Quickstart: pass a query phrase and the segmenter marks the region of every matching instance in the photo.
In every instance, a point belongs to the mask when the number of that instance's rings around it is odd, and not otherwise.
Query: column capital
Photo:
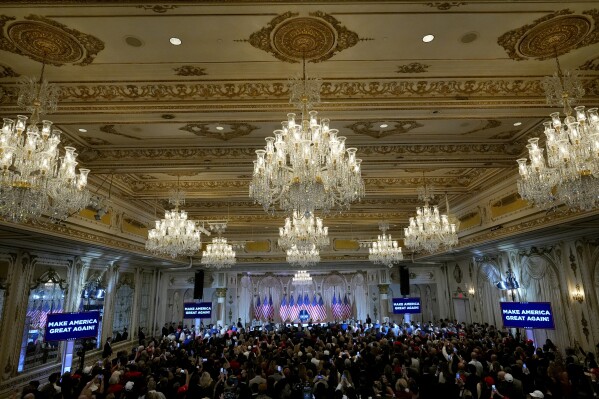
[[[217,298],[226,298],[227,288],[217,288],[216,290],[216,294]]]
[[[389,290],[389,284],[378,284],[379,293],[382,294],[388,294]]]

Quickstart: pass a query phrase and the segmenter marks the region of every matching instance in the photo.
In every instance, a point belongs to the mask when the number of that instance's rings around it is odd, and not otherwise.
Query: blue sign
[[[45,342],[52,341],[72,340],[86,338],[93,338],[97,337],[101,320],[99,311],[93,311],[89,312],[69,313],[51,313],[47,315],[47,320],[45,332]]]
[[[503,324],[507,328],[545,329],[555,329],[551,303],[547,302],[500,302]]]
[[[200,303],[184,303],[184,319],[202,319],[211,318],[212,306],[212,302],[202,302]]]
[[[308,311],[304,309],[302,309],[299,313],[299,318],[301,322],[305,322],[309,320],[310,317]]]
[[[414,314],[421,313],[421,309],[420,298],[393,298],[393,314]]]

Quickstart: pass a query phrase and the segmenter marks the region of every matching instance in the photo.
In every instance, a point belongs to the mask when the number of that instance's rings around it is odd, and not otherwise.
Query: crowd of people
[[[44,387],[32,382],[22,390],[21,399],[246,399],[399,398],[404,399],[453,398],[496,399],[554,398],[570,399],[595,397],[595,378],[599,370],[593,353],[584,353],[581,348],[560,350],[549,340],[541,346],[486,324],[466,325],[443,320],[436,323],[382,326],[337,324],[297,326],[253,330],[232,326],[227,330],[217,330],[209,326],[196,331],[183,326],[165,326],[162,337],[143,339],[133,351],[113,354],[105,349],[103,362],[63,375],[53,374]]]

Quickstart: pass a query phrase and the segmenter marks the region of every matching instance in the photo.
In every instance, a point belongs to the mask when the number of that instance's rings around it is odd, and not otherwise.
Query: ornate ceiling
[[[39,74],[41,59],[47,60],[46,76],[62,88],[59,111],[50,117],[78,149],[81,163],[92,170],[92,189],[108,195],[125,210],[119,223],[133,225],[129,230],[121,226],[117,232],[134,247],[108,243],[104,245],[142,252],[144,227],[167,206],[168,191],[180,185],[189,195],[185,209],[197,220],[229,220],[228,238],[249,242],[240,253],[241,263],[279,261],[284,255],[272,247],[285,215],[268,215],[247,197],[255,150],[264,147],[264,141],[292,109],[288,102],[287,78],[301,73],[301,58],[308,58],[307,74],[323,79],[322,104],[316,108],[358,149],[366,185],[366,198],[346,212],[325,217],[335,245],[322,257],[326,260],[361,260],[367,255],[354,246],[354,239],[375,238],[378,220],[388,220],[397,238],[418,204],[416,191],[424,175],[440,196],[447,192],[451,205],[465,227],[461,234],[464,245],[473,246],[509,237],[521,231],[516,227],[502,235],[491,229],[510,221],[516,226],[527,223],[530,230],[559,219],[589,215],[563,215],[536,225],[530,221],[547,217],[515,198],[516,159],[522,155],[527,138],[541,135],[540,125],[553,109],[546,105],[540,80],[555,71],[553,56],[557,51],[563,68],[580,68],[586,87],[585,105],[599,104],[599,9],[594,1],[501,1],[434,2],[426,1],[318,1],[292,3],[239,1],[170,1],[152,2],[97,0],[26,1],[4,0],[0,6],[0,116],[7,117],[17,114],[16,83],[20,76]],[[114,233],[112,229],[80,215],[71,219],[67,228]],[[169,44],[171,36],[182,39],[180,47]],[[421,41],[425,34],[436,35],[431,44]],[[137,237],[122,235],[135,229]]]

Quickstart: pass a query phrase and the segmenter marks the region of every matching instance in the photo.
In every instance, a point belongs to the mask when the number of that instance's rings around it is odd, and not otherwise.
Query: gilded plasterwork
[[[564,9],[550,14],[522,27],[509,31],[499,37],[498,44],[504,47],[511,59],[518,60],[532,59],[543,60],[559,55],[567,53],[572,50],[599,42],[599,10],[595,9],[585,11],[579,15],[568,9]]]
[[[87,144],[92,145],[111,145],[111,143],[103,139],[95,137],[87,136],[80,136]]]
[[[398,66],[398,70],[395,72],[404,74],[411,73],[422,73],[427,72],[430,65],[424,64],[417,62],[412,62],[412,63],[401,65]]]
[[[346,127],[350,129],[355,133],[361,135],[366,135],[377,139],[393,135],[402,134],[406,133],[414,129],[425,126],[413,120],[397,120],[387,122],[388,126],[384,128],[380,127],[381,122],[360,121]]]
[[[142,140],[138,137],[133,136],[117,131],[117,130],[114,124],[110,124],[106,125],[100,126],[99,130],[105,133],[127,138],[135,140]]]
[[[431,2],[425,3],[425,5],[431,7],[435,7],[440,10],[445,11],[450,9],[454,7],[458,7],[467,3],[465,2],[453,1],[451,2]]]
[[[596,57],[596,58],[589,60],[579,67],[580,70],[586,70],[599,71],[599,57]]]
[[[137,5],[137,8],[141,8],[145,10],[150,10],[156,13],[162,14],[167,12],[168,11],[175,9],[179,6],[175,5]]]
[[[287,12],[276,17],[265,27],[258,31],[251,34],[248,42],[253,46],[269,53],[283,61],[293,63],[306,59],[312,62],[318,62],[326,60],[339,52],[356,45],[360,39],[356,33],[349,30],[340,23],[336,18],[321,11],[310,13],[308,17],[302,17],[297,13]]]
[[[174,70],[176,75],[183,76],[203,76],[207,75],[204,68],[197,67],[192,65],[185,65],[172,69]]]
[[[501,121],[494,119],[488,119],[484,125],[482,127],[473,129],[469,131],[460,134],[463,135],[467,135],[481,132],[490,129],[496,128],[500,126],[501,126]]]
[[[61,66],[65,64],[84,66],[91,63],[100,51],[104,49],[104,43],[96,37],[83,33],[50,19],[36,15],[29,15],[23,20],[17,20],[13,17],[0,15],[0,49],[17,54],[24,55],[39,62],[44,61],[55,66]]]
[[[9,66],[1,65],[0,63],[0,78],[6,78],[15,77],[19,77],[20,75],[11,68]]]
[[[236,138],[248,135],[254,130],[258,129],[258,127],[245,123],[230,123],[221,125],[222,130],[214,130],[214,124],[204,123],[190,123],[178,129],[180,130],[187,131],[201,137],[214,138],[223,141],[227,141]]]

